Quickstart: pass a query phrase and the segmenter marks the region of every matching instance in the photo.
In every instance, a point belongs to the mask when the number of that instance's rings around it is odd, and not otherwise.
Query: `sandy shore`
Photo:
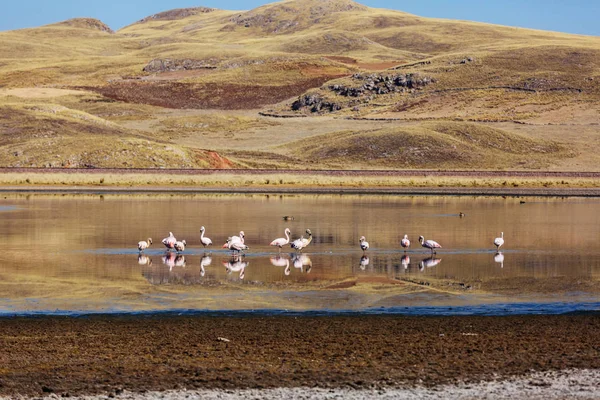
[[[400,394],[420,390],[423,397],[449,385],[457,390],[470,390],[471,385],[483,381],[513,379],[512,389],[527,386],[542,388],[554,387],[532,377],[515,381],[512,377],[527,376],[534,372],[550,374],[559,373],[567,382],[576,381],[581,374],[588,374],[597,381],[600,367],[600,314],[562,316],[450,317],[356,316],[295,317],[123,316],[7,318],[0,320],[0,397],[54,395],[58,396],[109,395],[133,396],[123,391],[150,396],[152,391],[208,390],[214,395],[225,389],[228,396],[211,398],[239,398],[240,390],[291,390],[287,392],[251,392],[262,398],[274,393],[273,397],[326,398],[347,397],[350,392],[361,398],[367,395],[389,393],[390,397],[401,398]],[[182,392],[173,392],[167,398],[179,399]],[[581,394],[585,393],[585,379],[581,379]],[[305,388],[319,388],[324,390],[307,392]],[[553,375],[539,375],[554,382]],[[462,398],[474,397],[468,391]]]

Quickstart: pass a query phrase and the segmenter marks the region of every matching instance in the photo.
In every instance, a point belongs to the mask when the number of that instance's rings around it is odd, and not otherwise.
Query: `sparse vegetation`
[[[0,33],[0,166],[25,167],[305,168],[433,168],[598,170],[600,158],[594,151],[600,136],[600,38],[513,28],[470,22],[422,18],[402,12],[370,8],[349,0],[286,0],[245,12],[203,8],[168,10],[114,32],[99,20],[79,18],[47,26]],[[310,95],[321,100],[316,114],[303,107],[291,108],[295,101]],[[426,77],[426,85],[391,84],[385,77]],[[264,115],[305,118],[273,118],[257,115],[262,110]],[[269,186],[283,179],[269,176]]]

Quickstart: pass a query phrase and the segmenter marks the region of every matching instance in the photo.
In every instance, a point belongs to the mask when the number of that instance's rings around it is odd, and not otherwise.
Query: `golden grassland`
[[[563,177],[559,178],[545,177],[492,177],[488,176],[474,177],[444,177],[425,174],[405,177],[383,176],[328,176],[321,173],[310,175],[287,173],[272,173],[256,175],[246,174],[242,171],[204,175],[166,174],[122,173],[51,172],[37,173],[38,172],[8,172],[0,174],[0,186],[11,186],[22,188],[41,186],[70,187],[74,186],[103,187],[115,187],[166,188],[173,187],[202,188],[258,188],[275,190],[289,188],[388,188],[501,188],[557,188],[561,189],[576,188],[600,188],[600,180],[593,178]]]
[[[253,168],[404,168],[580,170],[597,171],[600,160],[594,149],[600,135],[600,38],[509,27],[472,22],[425,18],[401,12],[370,8],[349,0],[286,0],[247,11],[200,9],[170,11],[136,22],[114,33],[97,19],[81,18],[45,26],[0,33],[0,166],[22,167]],[[350,76],[356,72],[386,74],[417,74],[435,79],[435,83],[419,89],[354,99],[329,91],[329,85],[362,85]],[[304,93],[313,93],[344,107],[332,113],[291,112],[291,102]],[[142,68],[154,59],[202,61],[211,68],[145,73]],[[258,111],[298,118],[284,119],[261,116]]]

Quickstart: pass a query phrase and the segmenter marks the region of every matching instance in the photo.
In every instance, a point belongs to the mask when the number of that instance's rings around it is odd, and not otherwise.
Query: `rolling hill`
[[[600,158],[593,152],[593,144],[600,143],[600,38],[469,22],[426,18],[397,11],[370,8],[350,0],[287,0],[240,12],[201,7],[169,10],[145,18],[115,32],[99,20],[79,18],[36,28],[0,32],[0,100],[1,166],[187,167],[192,168],[231,167],[372,168],[437,168],[598,170]]]

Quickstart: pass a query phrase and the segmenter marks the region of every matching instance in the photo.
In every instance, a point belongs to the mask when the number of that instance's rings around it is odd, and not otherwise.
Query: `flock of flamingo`
[[[277,238],[270,243],[270,246],[278,247],[280,253],[284,246],[289,244],[291,248],[296,250],[296,252],[300,252],[310,244],[313,237],[310,229],[306,229],[307,239],[303,236],[290,242],[291,231],[287,227],[284,232],[285,237]],[[249,249],[245,242],[245,235],[243,231],[239,231],[239,236],[234,236],[228,237],[222,248],[227,248],[233,252],[241,253]],[[179,253],[184,251],[187,244],[186,240],[178,241],[171,231],[168,236],[162,240],[162,244],[166,247],[168,251],[174,250]],[[431,249],[431,255],[436,254],[436,249],[443,247],[435,240],[425,240],[424,236],[419,236],[419,242],[423,248]],[[205,232],[205,226],[200,227],[200,239],[201,243],[205,248],[212,245],[212,240],[204,236]],[[148,238],[147,240],[138,242],[138,249],[140,253],[149,248],[152,243],[152,239]],[[359,240],[359,245],[364,254],[369,248],[369,244],[366,240],[365,236],[361,236]],[[501,231],[501,236],[494,239],[493,243],[496,247],[496,251],[499,252],[499,248],[504,244],[504,235]],[[400,243],[406,253],[411,244],[406,233]]]

